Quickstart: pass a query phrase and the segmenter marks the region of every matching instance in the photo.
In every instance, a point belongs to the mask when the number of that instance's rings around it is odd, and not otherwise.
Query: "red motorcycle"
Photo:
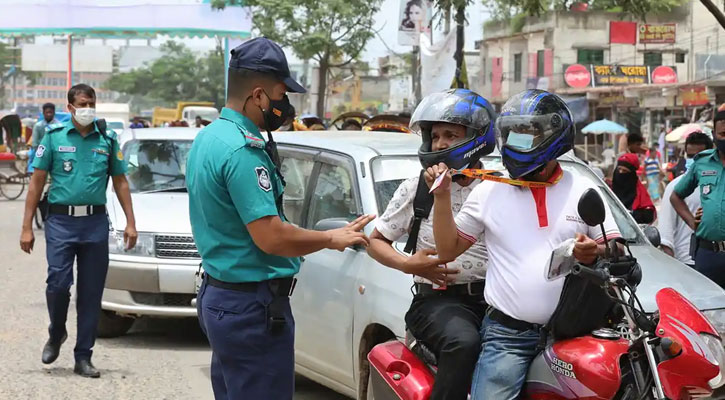
[[[537,400],[584,399],[613,399],[628,400],[651,399],[690,399],[710,396],[715,388],[725,385],[725,354],[721,338],[710,322],[693,304],[672,288],[661,289],[656,296],[658,311],[648,314],[642,309],[631,282],[619,274],[612,274],[624,265],[633,266],[637,261],[631,256],[608,257],[598,261],[593,267],[573,263],[568,270],[558,272],[579,277],[602,288],[615,304],[621,318],[609,326],[593,330],[590,334],[554,342],[546,347],[531,364],[520,398]],[[423,346],[408,336],[405,343],[394,341],[378,345],[367,355],[370,362],[373,396],[377,400],[424,400],[429,398],[435,375],[435,357]],[[579,214],[589,226],[600,225],[604,218],[604,204],[596,191],[584,193],[579,204]]]

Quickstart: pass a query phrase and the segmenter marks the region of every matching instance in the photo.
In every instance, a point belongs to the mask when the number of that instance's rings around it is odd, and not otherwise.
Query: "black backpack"
[[[413,203],[414,211],[414,218],[404,250],[404,252],[411,254],[415,254],[417,250],[417,241],[421,224],[423,219],[427,219],[433,206],[434,200],[433,194],[429,192],[429,188],[424,177],[425,170],[422,170],[420,174],[417,189]]]

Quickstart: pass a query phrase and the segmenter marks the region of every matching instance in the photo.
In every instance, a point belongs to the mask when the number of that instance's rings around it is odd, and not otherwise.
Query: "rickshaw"
[[[365,125],[365,123],[371,118],[367,114],[360,112],[345,112],[336,117],[331,123],[331,127],[334,126],[338,130],[343,130],[342,128],[345,122],[351,119],[359,122],[361,127]]]
[[[320,125],[325,128],[326,128],[326,126],[324,122],[321,118],[316,115],[312,114],[303,114],[303,115],[299,117],[299,120],[309,129],[316,125]]]
[[[14,200],[20,197],[24,191],[29,179],[27,171],[27,151],[19,151],[18,155],[8,152],[4,152],[0,153],[0,194],[8,200]]]
[[[363,131],[382,131],[395,132],[410,133],[411,131],[409,127],[410,117],[390,114],[381,114],[383,115],[378,115],[371,118],[363,125]]]

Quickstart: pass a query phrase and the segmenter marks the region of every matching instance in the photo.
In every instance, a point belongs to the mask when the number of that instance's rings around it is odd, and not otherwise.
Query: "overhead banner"
[[[639,29],[639,44],[671,44],[676,42],[676,23],[669,23],[667,24],[640,24]]]
[[[691,87],[680,88],[680,96],[682,100],[682,106],[700,106],[704,105],[709,104],[709,100],[705,86],[695,86]]]
[[[434,10],[432,1],[424,0],[400,0],[400,14],[398,28],[398,44],[405,46],[413,46],[418,45],[421,36],[428,38],[430,40],[432,21],[432,17]]]
[[[456,48],[456,30],[452,30],[443,40],[438,41],[432,45],[427,41],[421,38],[420,44],[421,64],[421,91],[423,96],[448,89],[455,75],[456,63],[453,56]]]
[[[648,84],[666,84],[677,83],[676,67],[664,66],[653,67],[637,65],[592,65],[586,66],[579,64],[573,64],[564,69],[564,80],[570,87],[577,88],[608,86],[622,86]]]

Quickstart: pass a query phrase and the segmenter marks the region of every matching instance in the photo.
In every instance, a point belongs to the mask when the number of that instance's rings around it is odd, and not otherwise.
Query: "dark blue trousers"
[[[73,263],[77,261],[76,303],[77,313],[77,337],[74,355],[76,360],[90,359],[95,341],[97,326],[109,260],[108,234],[109,230],[107,215],[103,214],[83,217],[75,217],[60,215],[50,215],[45,225],[46,246],[48,266],[46,296],[50,320],[49,332],[51,340],[60,340],[66,333],[65,325],[70,297],[70,288],[73,283]]]
[[[725,252],[714,252],[701,247],[697,249],[695,260],[695,269],[725,289]]]
[[[294,321],[287,298],[284,305],[284,316],[287,323],[281,332],[273,334],[267,331],[267,307],[271,302],[273,297],[268,285],[262,283],[256,292],[244,292],[218,288],[207,284],[206,278],[201,285],[197,299],[197,307],[199,322],[212,347],[211,378],[215,400],[292,400],[294,389]]]

